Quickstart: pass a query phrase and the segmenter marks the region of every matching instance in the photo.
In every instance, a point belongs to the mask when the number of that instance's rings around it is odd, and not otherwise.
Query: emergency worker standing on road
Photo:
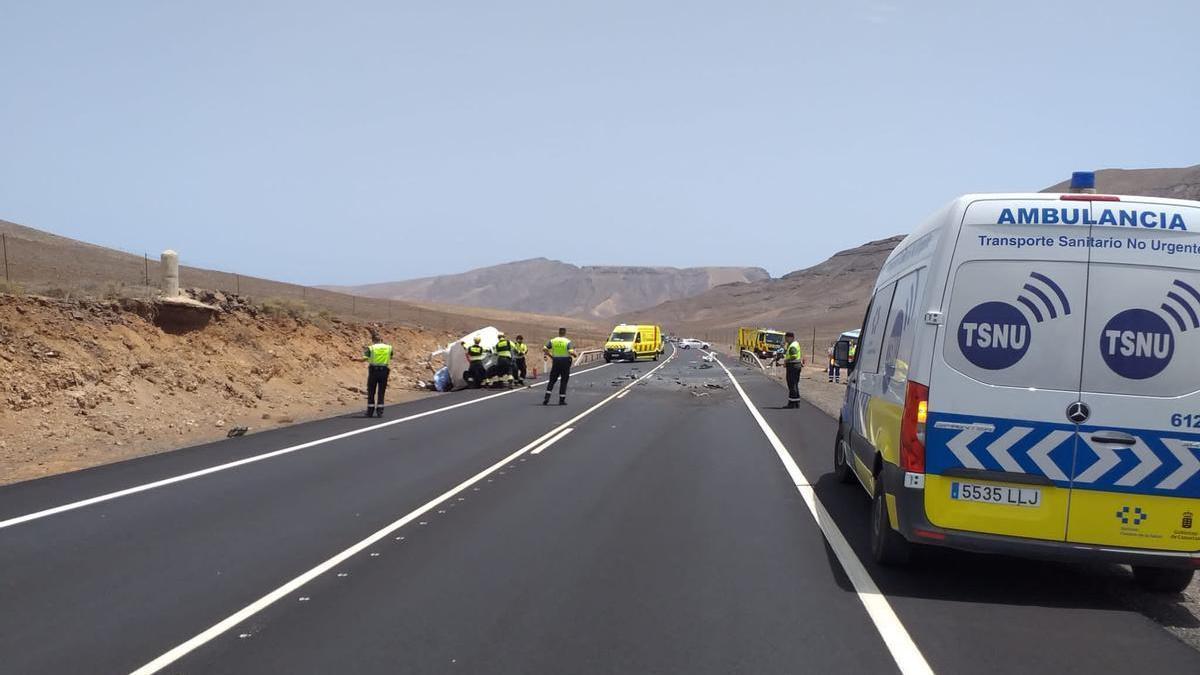
[[[786,379],[788,390],[788,400],[786,408],[791,409],[799,408],[800,397],[799,388],[799,381],[802,368],[803,354],[802,349],[793,332],[788,331],[785,335],[786,346],[784,350],[783,357],[786,370]]]
[[[484,370],[483,363],[486,351],[481,345],[481,337],[476,335],[472,345],[466,347],[466,351],[469,361],[469,368],[467,372],[467,379],[470,383],[470,387],[474,389],[480,388],[486,375]]]
[[[558,332],[558,337],[553,338],[547,342],[543,350],[545,354],[551,358],[552,366],[548,380],[548,385],[542,405],[548,405],[556,381],[562,378],[559,393],[559,405],[566,405],[566,392],[572,361],[576,356],[572,342],[566,336],[566,328],[559,327]]]
[[[495,352],[498,358],[496,369],[498,381],[512,387],[512,379],[514,346],[502,331],[498,335],[498,340],[495,348]]]
[[[840,368],[834,358],[834,346],[831,345],[827,350],[829,362],[828,369],[828,382],[833,383],[840,383]]]
[[[514,350],[514,357],[513,374],[518,385],[523,385],[527,374],[526,363],[526,357],[528,346],[524,341],[523,335],[517,335],[515,339]]]
[[[367,417],[382,417],[384,410],[384,397],[389,374],[389,366],[393,353],[393,349],[391,345],[383,343],[377,331],[372,328],[371,333],[373,344],[365,348],[364,357],[368,363],[367,392]]]

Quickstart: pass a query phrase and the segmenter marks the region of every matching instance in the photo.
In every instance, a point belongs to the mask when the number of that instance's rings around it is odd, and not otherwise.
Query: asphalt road
[[[614,364],[574,375],[567,407],[541,407],[541,391],[459,392],[390,408],[385,422],[347,416],[2,488],[0,496],[0,671],[13,673],[142,672],[583,673],[980,672],[1200,672],[1200,654],[1102,590],[1099,578],[1119,571],[944,552],[926,553],[908,570],[882,569],[868,562],[867,499],[859,488],[837,484],[829,473],[833,422],[815,408],[779,409],[786,396],[777,383],[730,362],[739,390],[724,370],[686,350],[664,363]]]

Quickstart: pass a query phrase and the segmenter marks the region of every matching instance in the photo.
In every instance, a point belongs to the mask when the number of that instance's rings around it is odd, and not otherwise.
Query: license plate
[[[967,483],[951,482],[951,498],[957,500],[1031,507],[1037,507],[1041,505],[1041,490],[1034,488],[1023,488]]]

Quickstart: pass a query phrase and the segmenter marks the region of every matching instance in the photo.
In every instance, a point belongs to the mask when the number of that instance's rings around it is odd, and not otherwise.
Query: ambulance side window
[[[858,367],[862,373],[877,373],[879,369],[882,342],[888,314],[889,314],[896,285],[892,283],[879,290],[872,301],[870,310],[865,323],[865,331],[862,336],[858,357]]]
[[[882,353],[882,365],[884,373],[894,386],[900,386],[906,383],[915,330],[912,321],[922,303],[924,268],[910,273],[896,282],[895,291],[887,321],[883,324],[884,330]]]

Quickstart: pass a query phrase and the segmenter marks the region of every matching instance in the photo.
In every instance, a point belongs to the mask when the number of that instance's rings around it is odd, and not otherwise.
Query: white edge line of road
[[[618,400],[619,399],[624,397],[624,396],[628,394],[628,391],[624,391],[617,395]]]
[[[840,529],[815,493],[811,484],[774,431],[762,416],[730,370],[718,360],[756,422],[775,450],[801,496],[837,558],[901,672],[906,675],[931,674],[932,669],[887,600],[848,543]]]
[[[100,495],[0,521],[0,529],[39,519],[169,485],[291,453],[410,421],[471,405],[528,389],[520,388],[501,392],[388,421],[323,438],[245,458]],[[609,366],[604,364],[573,374],[578,375]]]
[[[575,429],[569,427],[564,429],[559,433],[530,451],[531,456],[539,454],[552,445],[566,436]]]
[[[323,574],[413,521],[445,501],[451,498],[555,436],[614,399],[622,391],[626,391],[669,363],[675,355],[671,355],[664,362],[616,392],[562,424],[552,429],[528,444],[411,512],[277,588],[191,638],[166,652],[134,671],[131,675],[148,675],[157,672],[234,627]]]

